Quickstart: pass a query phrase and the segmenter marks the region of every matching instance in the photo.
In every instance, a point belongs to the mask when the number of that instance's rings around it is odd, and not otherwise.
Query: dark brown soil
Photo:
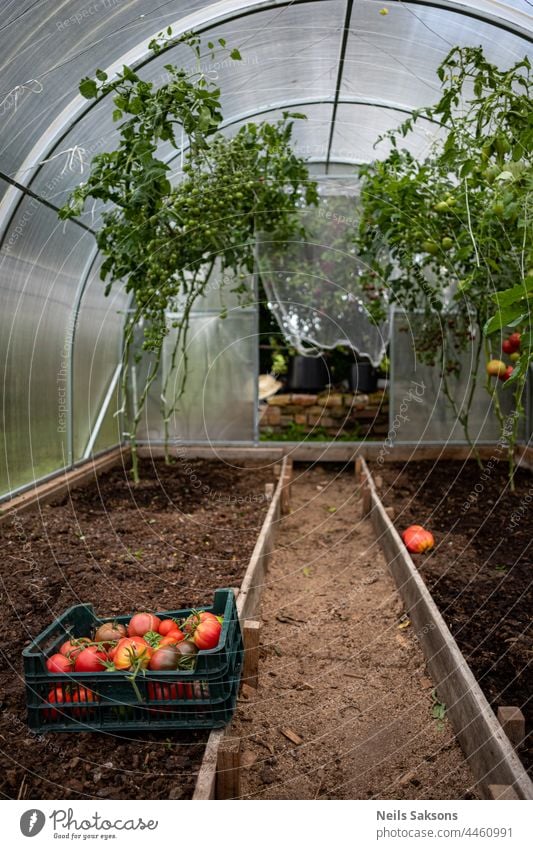
[[[516,476],[516,493],[510,492],[504,464],[493,464],[486,469],[484,478],[475,463],[424,461],[373,467],[374,475],[382,478],[380,495],[385,505],[396,507],[396,528],[401,531],[411,524],[421,524],[435,534],[436,548],[427,555],[412,556],[453,634],[489,701],[495,710],[501,705],[519,705],[526,716],[526,730],[530,741],[519,752],[526,767],[533,771],[533,678],[531,664],[533,657],[532,625],[533,621],[533,553],[532,549],[533,479],[528,471],[519,469]]]
[[[427,673],[424,657],[412,631],[369,520],[362,520],[358,489],[351,464],[348,472],[333,467],[295,468],[291,500],[291,514],[281,521],[261,603],[261,657],[258,690],[244,687],[239,707],[230,729],[241,741],[243,769],[241,784],[242,796],[248,799],[475,799],[474,780],[446,717],[442,722],[433,716],[433,684]]]
[[[50,799],[61,798],[188,798],[192,793],[207,733],[117,736],[98,734],[31,734],[26,728],[21,649],[67,607],[80,602],[92,602],[98,614],[127,614],[137,609],[173,609],[211,602],[215,588],[240,585],[266,511],[264,484],[274,479],[270,467],[237,469],[221,462],[185,461],[166,468],[165,463],[144,461],[141,468],[142,482],[133,488],[123,467],[114,469],[89,486],[75,490],[56,504],[43,505],[35,512],[8,515],[0,526],[0,549],[2,556],[2,579],[0,633],[2,668],[0,675],[0,745],[4,765],[0,775],[0,794],[8,798]]]

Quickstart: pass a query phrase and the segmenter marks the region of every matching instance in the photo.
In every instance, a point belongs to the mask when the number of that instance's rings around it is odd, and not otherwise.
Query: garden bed
[[[5,765],[0,791],[7,798],[189,798],[192,794],[208,733],[129,735],[32,735],[26,727],[21,649],[64,609],[80,601],[92,603],[98,613],[114,615],[144,608],[160,609],[211,603],[215,588],[240,585],[268,507],[264,497],[265,482],[274,481],[271,466],[250,463],[242,470],[223,463],[189,460],[170,466],[146,460],[141,463],[142,481],[133,488],[123,468],[117,468],[101,476],[97,482],[29,513],[7,515],[0,527],[0,541],[4,563],[2,597],[4,614],[0,626],[4,670],[0,676],[0,733]]]
[[[425,555],[413,555],[413,559],[455,639],[493,709],[506,705],[519,705],[526,717],[526,732],[531,730],[533,719],[531,699],[532,681],[530,672],[533,595],[531,580],[531,473],[519,468],[516,477],[516,493],[509,492],[505,464],[494,465],[484,480],[475,462],[424,462],[392,463],[372,468],[384,506],[395,507],[395,526],[399,532],[411,524],[422,524],[435,534],[436,549]],[[533,765],[533,748],[531,742],[518,751],[526,768],[531,772]]]

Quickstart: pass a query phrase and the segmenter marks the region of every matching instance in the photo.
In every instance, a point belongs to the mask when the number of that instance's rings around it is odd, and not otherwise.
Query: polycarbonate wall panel
[[[116,445],[120,440],[120,422],[116,413],[119,408],[119,393],[112,391],[112,380],[116,380],[116,386],[120,386],[120,378],[116,375],[120,365],[124,322],[129,299],[122,287],[113,287],[108,297],[104,295],[105,284],[100,278],[101,258],[93,266],[82,298],[76,328],[73,355],[73,450],[75,462],[82,460],[91,440],[95,447],[95,452]],[[107,401],[108,407],[106,416],[102,406]],[[98,433],[93,432],[98,425]],[[100,421],[102,413],[105,417]]]
[[[391,436],[394,442],[438,443],[466,443],[464,431],[444,393],[440,365],[432,367],[423,364],[417,355],[413,329],[421,317],[394,312],[390,352],[391,366],[390,412]],[[497,419],[491,408],[491,399],[483,387],[485,380],[485,362],[482,356],[469,419],[470,436],[473,442],[493,442],[498,440],[500,433]],[[455,403],[459,409],[465,409],[470,387],[470,374],[473,349],[468,348],[461,357],[459,376],[451,378],[450,385]],[[512,394],[498,384],[500,403],[505,417],[512,412]],[[523,438],[523,426],[519,438]]]
[[[68,373],[73,334],[74,305],[79,283],[94,245],[92,236],[73,223],[59,223],[55,213],[31,198],[24,198],[18,208],[0,252],[0,292],[1,304],[0,360],[2,373],[3,444],[1,449],[0,494],[4,494],[65,466],[68,462],[68,426],[69,414]]]
[[[186,389],[169,421],[169,433],[172,445],[184,442],[253,441],[255,434],[257,364],[257,315],[255,310],[238,308],[229,312],[227,319],[222,319],[216,314],[192,315],[187,349],[188,365]],[[161,392],[168,370],[175,338],[171,332],[165,341],[162,379],[152,385],[149,400],[138,433],[139,441],[161,442],[164,438],[164,427],[160,404]],[[183,363],[179,362],[168,383],[166,396],[169,400],[175,395],[180,385]],[[141,392],[146,365],[138,373],[138,385]]]

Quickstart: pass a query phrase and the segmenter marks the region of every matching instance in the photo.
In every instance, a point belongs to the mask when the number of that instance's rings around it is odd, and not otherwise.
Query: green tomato
[[[494,145],[496,152],[501,156],[509,152],[511,148],[510,144],[507,139],[503,136],[497,136],[495,140]]]
[[[452,248],[454,243],[452,238],[448,237],[444,237],[441,242],[443,249],[448,250]]]
[[[438,212],[445,212],[449,210],[449,205],[447,201],[440,201],[435,205],[434,209]]]
[[[422,250],[432,255],[437,254],[439,249],[437,244],[434,242],[429,240],[425,240],[422,244]]]

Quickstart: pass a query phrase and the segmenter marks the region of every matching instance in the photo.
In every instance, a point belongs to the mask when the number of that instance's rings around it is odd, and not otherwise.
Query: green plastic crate
[[[217,648],[198,652],[194,671],[142,672],[137,675],[136,684],[143,700],[139,699],[126,672],[73,673],[69,675],[53,674],[46,669],[46,658],[57,651],[66,638],[89,635],[104,621],[128,623],[131,616],[98,618],[91,605],[82,604],[71,607],[42,632],[23,652],[29,728],[37,732],[56,731],[147,731],[189,729],[208,729],[225,726],[230,720],[235,709],[243,662],[243,643],[233,589],[220,589],[215,592],[213,606],[196,608],[225,617]],[[191,609],[157,612],[159,618],[183,618],[191,614]],[[48,702],[49,692],[58,686],[61,694],[68,693],[68,701]],[[86,689],[94,693],[94,701],[86,701],[84,697]]]

